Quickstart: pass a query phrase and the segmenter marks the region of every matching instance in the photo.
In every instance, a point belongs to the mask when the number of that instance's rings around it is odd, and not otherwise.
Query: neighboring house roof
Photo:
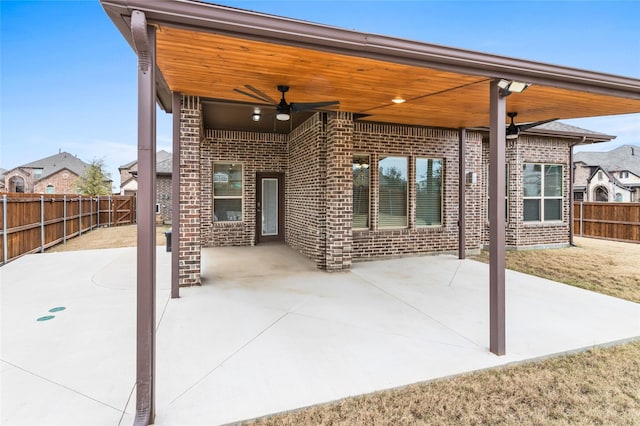
[[[164,150],[161,150],[156,153],[156,167],[159,168],[160,164],[168,160],[170,161],[172,157],[171,153]],[[123,165],[119,166],[119,170],[123,170],[130,169],[137,164],[137,160],[135,160],[130,162]],[[171,163],[169,163],[168,173],[171,173]]]
[[[81,177],[90,165],[81,160],[75,156],[67,152],[60,152],[60,153],[38,160],[19,166],[11,170],[20,169],[42,169],[41,179],[48,177],[64,169],[66,169]]]
[[[570,136],[586,137],[591,141],[609,141],[615,138],[615,136],[610,135],[571,125],[557,121],[545,123],[530,129],[526,132],[537,133],[545,133],[557,135]]]
[[[172,171],[172,159],[170,156],[169,158],[162,161],[158,161],[156,165],[156,173],[159,174],[167,175],[171,175]]]
[[[588,166],[594,167],[598,166],[607,172],[616,171],[628,171],[640,177],[640,146],[634,145],[624,145],[607,152],[576,152],[574,155],[574,162],[581,162]]]

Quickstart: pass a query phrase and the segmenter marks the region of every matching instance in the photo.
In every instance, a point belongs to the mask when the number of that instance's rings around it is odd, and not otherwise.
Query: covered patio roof
[[[339,110],[368,115],[361,120],[452,128],[489,126],[489,82],[497,77],[533,83],[524,93],[506,99],[506,110],[518,113],[517,122],[530,122],[554,118],[565,119],[640,112],[640,80],[501,56],[359,32],[201,2],[153,2],[132,0],[102,2],[106,11],[128,41],[133,45],[130,27],[130,15],[133,10],[144,11],[148,24],[156,26],[157,47],[158,99],[165,110],[171,112],[171,92],[194,95],[227,104],[217,114],[232,111],[226,118],[238,116],[239,108],[244,107],[243,121],[250,122],[250,109],[260,103],[233,90],[250,84],[278,100],[277,84],[291,86],[287,99],[294,102],[340,101]],[[397,97],[405,99],[403,104],[394,104],[391,100]]]
[[[451,128],[459,128],[459,158],[465,158],[466,128],[489,128],[490,180],[496,182],[504,178],[507,112],[517,112],[517,123],[640,112],[640,80],[359,32],[196,1],[101,0],[106,12],[138,54],[138,146],[139,164],[138,257],[137,424],[153,423],[155,407],[155,256],[154,252],[155,160],[155,100],[168,112],[180,109],[180,94],[198,96],[208,104],[203,113],[206,127],[209,120],[225,123],[222,129],[245,130],[256,101],[236,91],[249,85],[278,100],[277,85],[289,85],[288,101],[300,103],[339,100],[339,111],[353,113],[356,119],[392,123]],[[489,348],[496,355],[505,355],[505,234],[504,209],[505,191],[503,185],[493,185],[489,195],[490,237]],[[296,122],[278,123],[267,115],[253,131],[288,131]],[[464,258],[464,182],[459,182],[460,258]],[[511,97],[500,84],[502,79],[532,85],[524,92]],[[174,167],[179,167],[180,116],[174,113]],[[177,298],[178,241],[175,237],[172,274]],[[180,211],[179,197],[173,197],[174,211]],[[459,176],[465,175],[464,161],[459,161]],[[178,179],[173,181],[173,192],[180,192]],[[401,104],[391,102],[397,96],[407,101]],[[262,105],[273,115],[274,105]]]

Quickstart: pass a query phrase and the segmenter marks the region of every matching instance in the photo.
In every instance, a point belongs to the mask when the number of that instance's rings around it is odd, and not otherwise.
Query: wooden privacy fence
[[[574,204],[574,235],[607,239],[630,242],[640,242],[640,203],[584,202],[578,202]]]
[[[3,265],[16,258],[28,253],[42,252],[48,248],[100,226],[109,226],[135,223],[136,213],[135,196],[106,196],[92,197],[77,195],[8,193],[2,195],[2,204],[0,214],[0,222],[2,237],[2,245],[0,249],[0,257]]]

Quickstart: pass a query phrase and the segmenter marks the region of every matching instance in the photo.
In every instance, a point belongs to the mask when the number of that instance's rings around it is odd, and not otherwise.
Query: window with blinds
[[[407,216],[408,162],[407,157],[390,157],[381,156],[378,165],[378,189],[379,193],[378,216],[378,224],[380,228],[407,227]]]
[[[523,219],[527,222],[562,221],[563,188],[562,184],[563,170],[563,165],[547,164],[523,164],[523,194],[524,198],[523,203]]]
[[[442,187],[443,163],[441,159],[416,158],[416,178],[415,182],[416,188],[416,226],[437,226],[442,224]]]
[[[242,205],[243,181],[242,164],[234,163],[214,163],[213,168],[213,199],[214,221],[242,221]]]
[[[352,164],[353,176],[353,212],[352,227],[355,229],[369,229],[370,183],[370,168],[369,157],[366,155],[354,155]]]

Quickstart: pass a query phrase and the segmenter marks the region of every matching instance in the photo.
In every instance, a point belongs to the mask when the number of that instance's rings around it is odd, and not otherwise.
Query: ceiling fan
[[[557,118],[545,120],[524,124],[516,125],[514,119],[518,113],[516,112],[508,112],[506,116],[510,116],[511,122],[506,130],[506,140],[512,140],[517,138],[520,132],[540,125],[546,123],[551,122],[557,120]]]
[[[276,119],[280,121],[287,121],[291,118],[291,114],[297,112],[314,110],[339,105],[339,101],[332,101],[305,103],[288,103],[285,97],[285,93],[289,91],[289,86],[285,85],[278,85],[277,88],[280,93],[281,91],[281,100],[278,102],[260,90],[250,85],[244,85],[250,92],[238,88],[234,88],[235,91],[244,95],[275,106],[276,108]]]

